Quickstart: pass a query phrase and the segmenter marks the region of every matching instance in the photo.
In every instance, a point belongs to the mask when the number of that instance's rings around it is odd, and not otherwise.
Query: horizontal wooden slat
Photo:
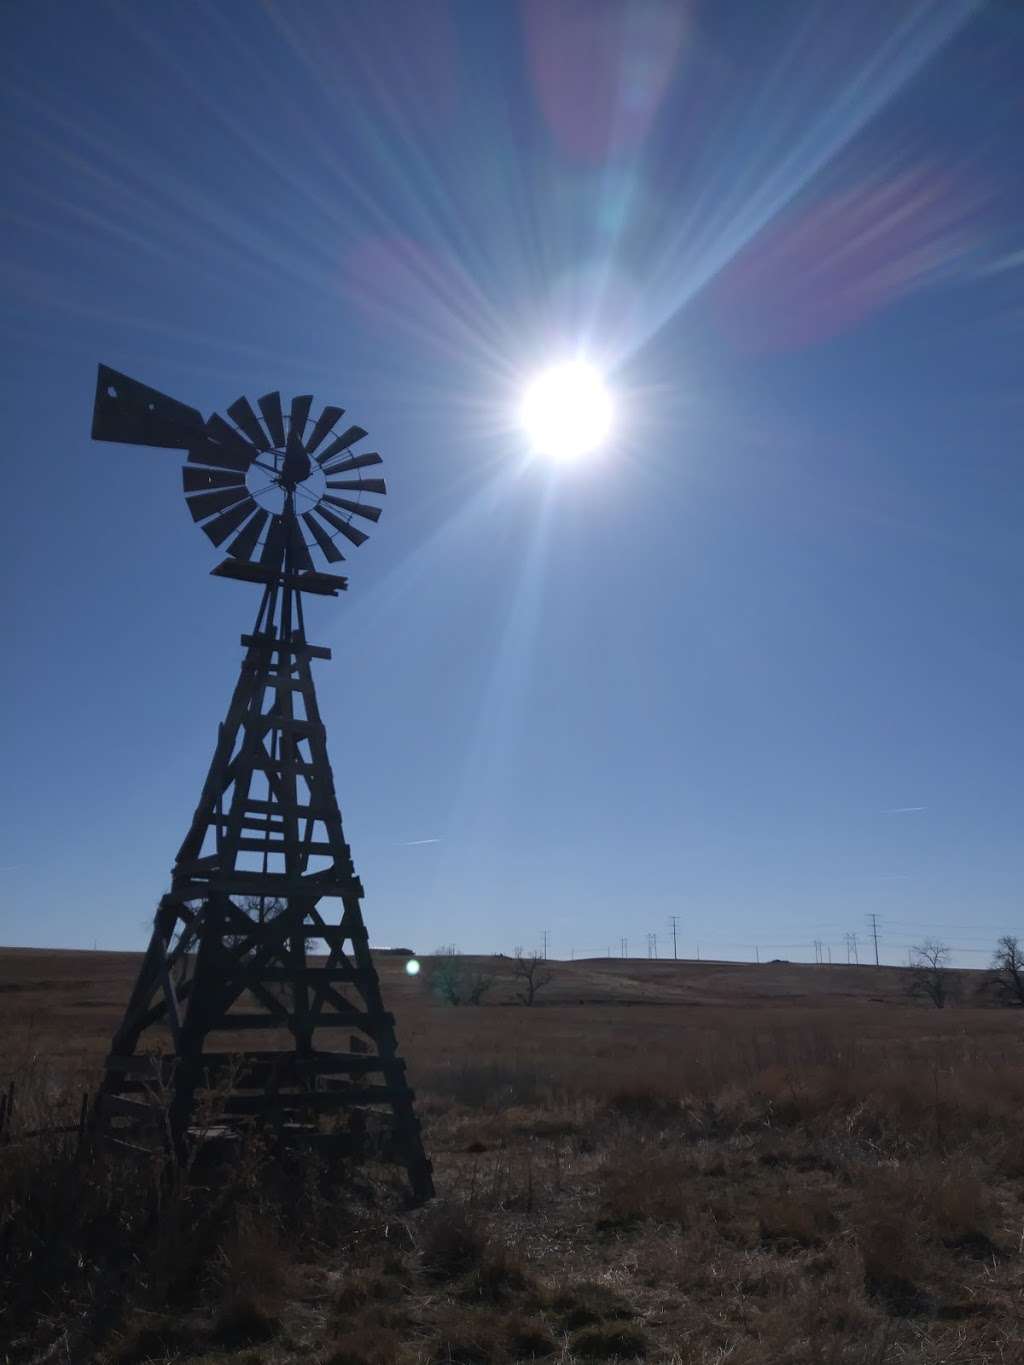
[[[153,1148],[140,1146],[112,1133],[107,1133],[101,1136],[104,1146],[112,1147],[118,1150],[130,1152],[137,1155],[151,1157],[156,1154]]]
[[[217,1051],[204,1053],[196,1060],[202,1064],[217,1067],[241,1064],[245,1066],[290,1067],[304,1074],[330,1073],[335,1070],[348,1070],[355,1064],[375,1060],[366,1054],[337,1051],[318,1051],[308,1057],[302,1057],[290,1051],[271,1050],[247,1050],[243,1053]],[[166,1057],[160,1060],[170,1060]]]
[[[325,736],[325,728],[322,723],[300,718],[277,716],[267,713],[261,713],[260,715],[247,717],[245,723],[250,728],[265,731],[273,729],[302,736]]]
[[[328,660],[332,658],[331,649],[303,642],[291,641],[286,642],[260,633],[241,636],[241,644],[246,647],[255,647],[279,653],[287,653],[300,657]]]
[[[288,846],[280,840],[268,841],[264,839],[242,837],[238,840],[236,846],[239,852],[252,852],[285,855]],[[329,856],[338,852],[331,843],[324,841],[305,842],[300,838],[296,840],[296,845],[302,853],[308,855]],[[270,833],[279,833],[277,830]]]
[[[388,1066],[404,1071],[405,1063],[402,1058],[383,1059],[375,1054],[351,1052],[319,1052],[310,1057],[298,1056],[292,1052],[247,1050],[243,1053],[218,1051],[201,1054],[195,1060],[201,1070],[216,1074],[227,1072],[257,1076],[264,1080],[272,1075],[305,1077],[336,1074],[361,1074],[380,1070]],[[154,1081],[163,1082],[172,1077],[179,1060],[173,1053],[158,1056],[108,1057],[104,1064],[106,1069],[124,1075],[124,1085],[140,1086]]]
[[[277,1112],[330,1112],[356,1105],[394,1103],[396,1099],[412,1096],[412,1092],[405,1089],[399,1090],[383,1086],[355,1086],[344,1089],[311,1092],[304,1094],[283,1094],[240,1096],[230,1095],[223,1101],[223,1112],[233,1115],[254,1115]]]
[[[239,852],[251,852],[264,853],[268,855],[278,854],[283,856],[287,852],[288,846],[280,839],[239,837],[235,846]],[[268,835],[272,833],[283,833],[283,831],[268,831]]]
[[[222,892],[229,894],[260,896],[301,896],[314,900],[324,897],[362,896],[363,892],[358,879],[341,877],[332,882],[315,880],[311,877],[290,877],[283,873],[233,872],[220,872],[205,882],[195,880],[187,870],[175,869],[174,894],[184,900],[202,899],[212,892]],[[189,880],[178,883],[178,876],[187,876]],[[309,937],[319,937],[311,928]]]
[[[242,815],[240,829],[255,829],[275,833],[284,832],[284,819],[266,816]],[[209,824],[227,828],[232,822],[229,816],[218,816],[210,819]]]
[[[104,1093],[99,1096],[99,1107],[104,1115],[115,1115],[139,1119],[155,1124],[162,1121],[162,1114],[160,1109],[152,1104],[143,1101],[124,1098],[121,1096]]]
[[[246,803],[246,811],[256,813],[279,814],[281,809],[280,802],[254,798],[247,798]],[[329,812],[325,806],[311,805],[299,805],[295,807],[295,814],[301,818],[323,819]]]
[[[305,679],[295,678],[278,673],[270,673],[265,675],[266,686],[276,691],[298,691],[307,689],[310,685]]]
[[[300,760],[295,760],[284,762],[258,756],[251,761],[251,767],[256,770],[276,774],[288,773],[305,777],[321,775],[322,769],[320,765]]]

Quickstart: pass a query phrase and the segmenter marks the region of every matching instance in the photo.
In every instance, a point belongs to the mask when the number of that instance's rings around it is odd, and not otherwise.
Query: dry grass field
[[[344,1171],[270,1163],[255,1142],[232,1171],[194,1169],[173,1179],[151,1167],[78,1159],[73,1139],[18,1139],[26,1128],[76,1113],[82,1086],[91,1086],[137,965],[134,955],[0,950],[1,1084],[17,1081],[11,1141],[0,1149],[0,1361],[270,1365],[470,1365],[474,1362],[676,1361],[683,1365],[1017,1365],[1024,1360],[1024,1018],[1015,1011],[967,1008],[938,1011],[907,1003],[899,969],[607,961],[555,964],[556,979],[531,1010],[514,1005],[509,961],[489,962],[500,978],[483,1007],[445,1008],[392,957],[378,960],[416,1090],[439,1193],[431,1206],[406,1209],[397,1173],[383,1166]]]

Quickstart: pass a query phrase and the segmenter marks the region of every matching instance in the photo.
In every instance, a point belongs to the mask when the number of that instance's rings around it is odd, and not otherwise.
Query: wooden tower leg
[[[100,1098],[100,1123],[116,1141],[155,1126],[152,1089],[160,1082],[173,1087],[167,1118],[172,1146],[181,1154],[188,1148],[198,1095],[212,1086],[226,1122],[266,1121],[297,1139],[331,1139],[323,1118],[347,1116],[355,1130],[375,1111],[390,1110],[394,1149],[407,1170],[414,1199],[431,1198],[433,1183],[391,1017],[386,1013],[361,911],[362,891],[344,835],[310,664],[330,653],[305,641],[299,591],[287,574],[267,588],[254,634],[242,638],[247,651],[196,812],[175,864],[171,892],[160,901],[149,946],[122,1022],[114,1037]],[[292,1041],[285,1051],[208,1050],[210,1036],[258,1030],[286,1031]],[[136,1055],[141,1041],[155,1025],[168,1028],[173,1051],[165,1064]],[[337,1029],[362,1031],[377,1047],[367,1054],[320,1047],[320,1035],[337,1037]],[[306,955],[309,940],[325,940],[329,955],[319,963]],[[335,921],[326,907],[341,909]]]

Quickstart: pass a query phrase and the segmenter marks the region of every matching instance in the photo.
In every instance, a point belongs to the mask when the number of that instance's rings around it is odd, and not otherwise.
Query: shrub
[[[464,1209],[455,1205],[441,1204],[428,1211],[420,1226],[421,1265],[428,1276],[441,1280],[454,1279],[482,1263],[487,1246],[487,1238],[480,1225],[469,1217]]]
[[[577,1333],[572,1342],[574,1352],[583,1360],[633,1359],[646,1356],[648,1343],[646,1336],[635,1328],[616,1325],[589,1327]]]

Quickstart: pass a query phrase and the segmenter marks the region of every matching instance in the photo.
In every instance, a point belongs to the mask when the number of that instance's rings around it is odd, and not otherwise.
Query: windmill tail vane
[[[204,1093],[213,1097],[227,1129],[258,1122],[286,1142],[353,1154],[370,1149],[404,1163],[415,1199],[430,1198],[433,1182],[391,1016],[385,1009],[360,904],[364,895],[345,836],[310,664],[332,653],[306,641],[302,594],[337,596],[348,580],[324,569],[345,559],[337,540],[359,547],[368,537],[356,520],[377,523],[386,484],[361,472],[381,463],[380,454],[353,452],[367,432],[354,424],[339,430],[344,409],[329,404],[313,419],[309,394],[292,398],[287,414],[277,391],[258,398],[259,415],[244,396],[207,420],[195,409],[101,364],[91,434],[98,440],[187,451],[182,477],[188,513],[226,557],[212,573],[258,584],[264,589],[254,629],[240,639],[246,653],[193,818],[173,865],[170,890],[159,901],[149,945],[108,1057],[96,1115],[103,1138],[115,1146],[143,1147],[165,1134],[179,1157],[201,1138],[195,1115]],[[347,1048],[322,1046],[338,1030],[348,1031]],[[152,1036],[164,1045],[159,1056],[139,1050]],[[239,1046],[240,1039],[268,1038],[276,1047]],[[314,958],[309,949],[326,944],[326,957]],[[166,1113],[155,1098],[171,1092]]]

